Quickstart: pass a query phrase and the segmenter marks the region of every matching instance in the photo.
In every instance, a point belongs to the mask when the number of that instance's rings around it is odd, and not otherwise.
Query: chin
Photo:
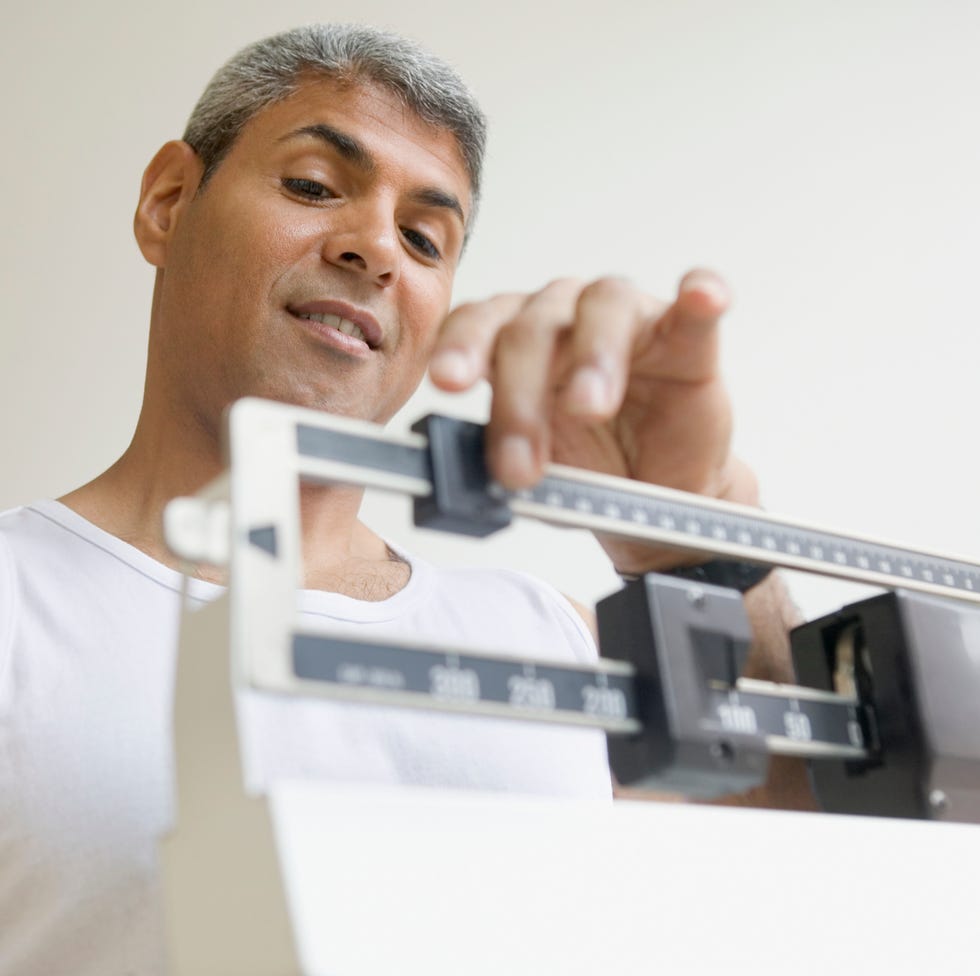
[[[360,399],[354,400],[338,391],[265,391],[251,394],[286,404],[297,406],[346,417],[378,423],[386,423],[395,412],[385,410],[376,403],[367,403]]]

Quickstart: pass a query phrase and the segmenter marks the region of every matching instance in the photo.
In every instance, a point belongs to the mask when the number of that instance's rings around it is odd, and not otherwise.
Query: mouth
[[[359,326],[353,322],[336,315],[317,313],[306,313],[296,316],[305,320],[318,322],[328,327],[336,329],[343,334],[351,336],[364,342],[367,341],[365,335]]]
[[[364,310],[333,300],[312,302],[286,307],[290,314],[296,318],[311,324],[311,328],[320,335],[328,335],[335,332],[373,350],[380,346],[383,336],[382,330],[374,316]]]

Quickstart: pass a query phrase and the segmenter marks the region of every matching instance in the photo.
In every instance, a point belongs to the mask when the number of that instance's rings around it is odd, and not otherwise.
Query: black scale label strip
[[[713,728],[722,733],[776,736],[791,740],[804,746],[810,743],[850,747],[861,749],[867,747],[858,712],[860,706],[801,698],[792,698],[762,693],[715,689],[709,689],[706,720]]]
[[[405,695],[418,696],[426,707],[465,708],[485,704],[507,709],[509,718],[528,718],[550,713],[557,720],[572,716],[586,716],[595,725],[612,733],[624,731],[617,723],[639,721],[633,676],[586,669],[378,644],[298,633],[293,639],[293,664],[296,677],[342,688],[368,691],[374,704],[407,705]],[[705,704],[704,725],[719,735],[779,736],[805,745],[863,748],[865,744],[856,706],[731,690],[709,689]]]
[[[364,467],[373,470],[432,481],[431,465],[425,450],[372,437],[303,424],[298,424],[296,429],[297,449],[300,455]]]
[[[513,708],[513,717],[520,718],[521,710],[587,716],[601,726],[603,721],[636,720],[637,710],[632,677],[588,669],[425,650],[395,645],[372,644],[317,635],[299,634],[293,636],[293,664],[296,677],[351,688],[371,689],[381,703],[386,692],[395,700],[399,694],[422,694],[435,701],[460,705],[486,703]]]

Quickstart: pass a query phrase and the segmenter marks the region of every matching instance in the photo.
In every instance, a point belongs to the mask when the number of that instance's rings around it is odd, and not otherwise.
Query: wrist
[[[699,566],[715,560],[711,552],[647,543],[630,539],[597,534],[597,538],[611,560],[616,573],[624,578],[635,578],[650,572],[670,574],[674,571]],[[689,493],[717,500],[754,508],[760,507],[758,480],[750,467],[738,458],[730,457],[712,484],[703,486],[701,491]],[[743,564],[757,569],[756,564]]]
[[[745,593],[764,581],[773,572],[774,566],[726,559],[713,559],[696,565],[677,567],[666,571],[665,575],[698,583],[719,586]]]
[[[655,546],[625,539],[599,539],[609,556],[618,575],[627,580],[652,572],[733,588],[743,593],[755,586],[768,576],[772,567],[715,556],[710,552],[664,546]],[[714,482],[697,493],[712,499],[748,507],[760,507],[759,484],[754,472],[745,462],[734,456],[729,456]]]

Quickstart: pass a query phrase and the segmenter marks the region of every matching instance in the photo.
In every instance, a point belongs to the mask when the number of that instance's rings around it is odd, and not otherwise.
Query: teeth
[[[345,334],[364,341],[365,337],[362,331],[357,325],[350,321],[345,319],[338,319],[337,329]]]
[[[358,339],[362,341],[366,341],[366,337],[360,327],[354,323],[350,321],[333,314],[313,313],[302,313],[300,317],[306,319],[316,321],[329,327],[336,329],[344,334]]]

